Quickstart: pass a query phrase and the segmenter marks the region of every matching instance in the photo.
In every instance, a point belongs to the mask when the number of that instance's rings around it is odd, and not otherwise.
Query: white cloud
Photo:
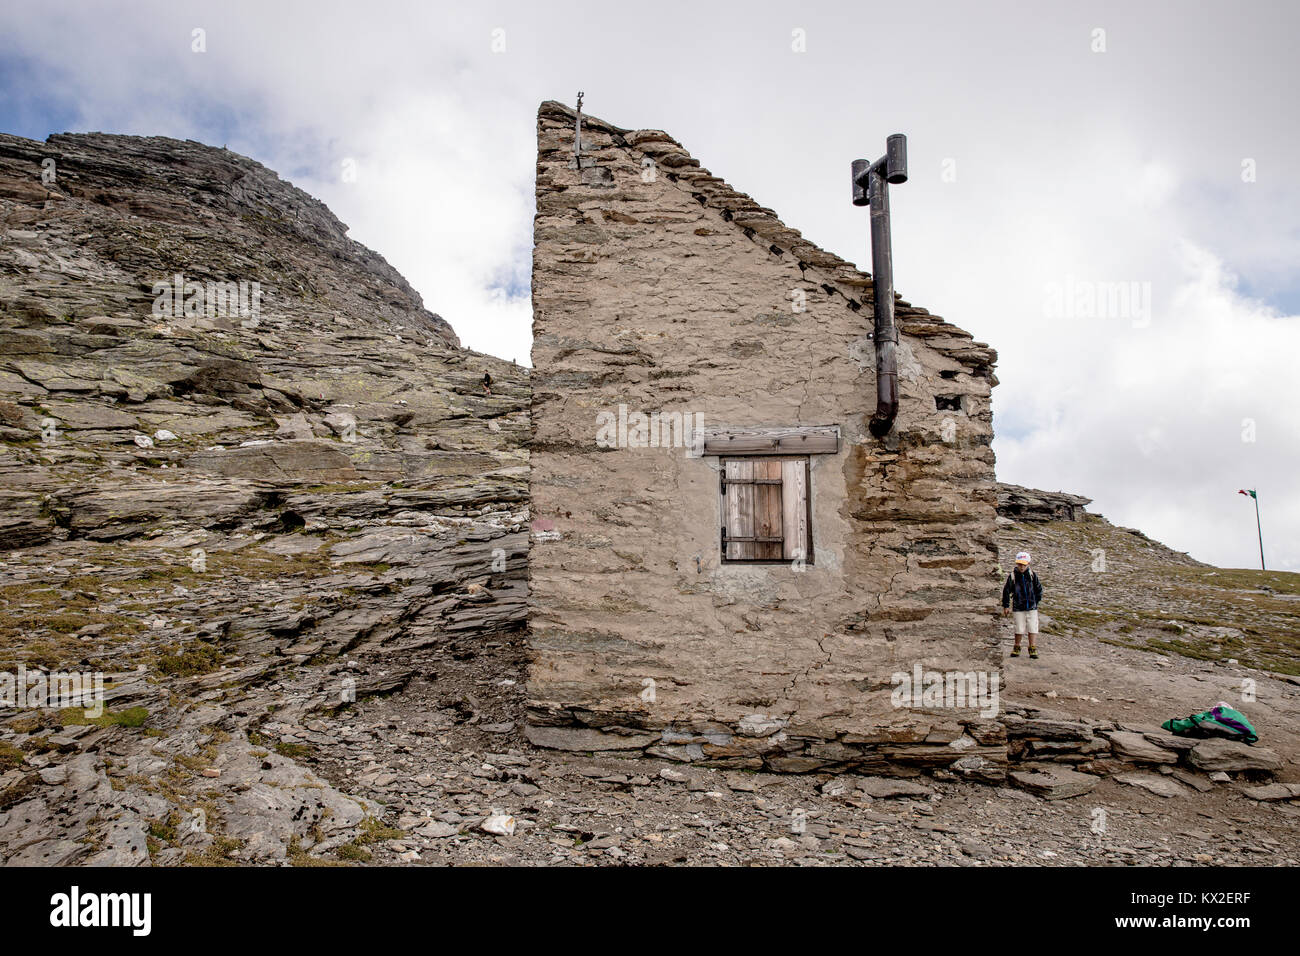
[[[1266,551],[1274,568],[1300,571],[1300,550],[1295,545],[1292,498],[1300,435],[1290,394],[1295,357],[1300,354],[1300,318],[1283,316],[1234,292],[1235,278],[1207,251],[1187,241],[1179,246],[1180,276],[1168,279],[1174,285],[1167,304],[1145,329],[1112,319],[1083,324],[1057,346],[1077,342],[1074,381],[1087,383],[1066,402],[1052,404],[1053,416],[1025,415],[1027,433],[998,437],[999,473],[1036,486],[1082,492],[1096,498],[1095,508],[1120,524],[1138,527],[1167,544],[1229,565],[1251,567],[1258,563],[1253,507],[1236,490],[1257,487],[1266,521]],[[998,390],[999,421],[1022,418],[1021,405],[1033,407],[1039,395],[1055,395],[1056,367],[1039,371],[1027,356],[1027,369]]]

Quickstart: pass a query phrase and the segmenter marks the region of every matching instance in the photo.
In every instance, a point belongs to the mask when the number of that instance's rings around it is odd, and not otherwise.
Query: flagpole
[[[1261,563],[1261,570],[1266,570],[1265,565],[1262,541],[1262,530],[1260,520],[1259,511],[1257,489],[1252,496],[1254,500],[1257,519],[1257,532],[1259,539],[1259,543]]]

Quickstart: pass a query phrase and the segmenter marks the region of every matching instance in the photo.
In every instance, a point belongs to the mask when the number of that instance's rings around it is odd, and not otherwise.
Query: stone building
[[[539,108],[533,296],[534,314],[531,487],[529,738],[537,745],[585,751],[631,751],[719,766],[795,771],[846,769],[905,775],[944,766],[980,779],[999,779],[1006,765],[1005,730],[993,715],[1000,669],[996,632],[995,482],[990,398],[996,352],[929,312],[896,299],[900,403],[892,429],[878,439],[866,427],[877,403],[871,276],[808,242],[753,200],[714,176],[662,130],[626,130],[584,114],[576,155],[574,109],[549,101]]]

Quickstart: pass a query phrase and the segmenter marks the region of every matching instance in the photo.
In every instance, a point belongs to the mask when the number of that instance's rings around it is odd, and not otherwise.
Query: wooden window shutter
[[[773,459],[748,458],[723,460],[723,523],[724,559],[731,561],[779,561],[810,557],[807,553],[809,535],[807,459]]]
[[[785,460],[781,462],[783,485],[783,526],[785,530],[782,557],[786,560],[802,559],[811,563],[810,539],[808,479],[809,461],[805,459]]]

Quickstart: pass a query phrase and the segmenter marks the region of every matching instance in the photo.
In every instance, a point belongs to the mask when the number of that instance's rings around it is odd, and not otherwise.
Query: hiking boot
[[[1030,647],[1028,652],[1030,659],[1038,659],[1038,652],[1036,647]]]

